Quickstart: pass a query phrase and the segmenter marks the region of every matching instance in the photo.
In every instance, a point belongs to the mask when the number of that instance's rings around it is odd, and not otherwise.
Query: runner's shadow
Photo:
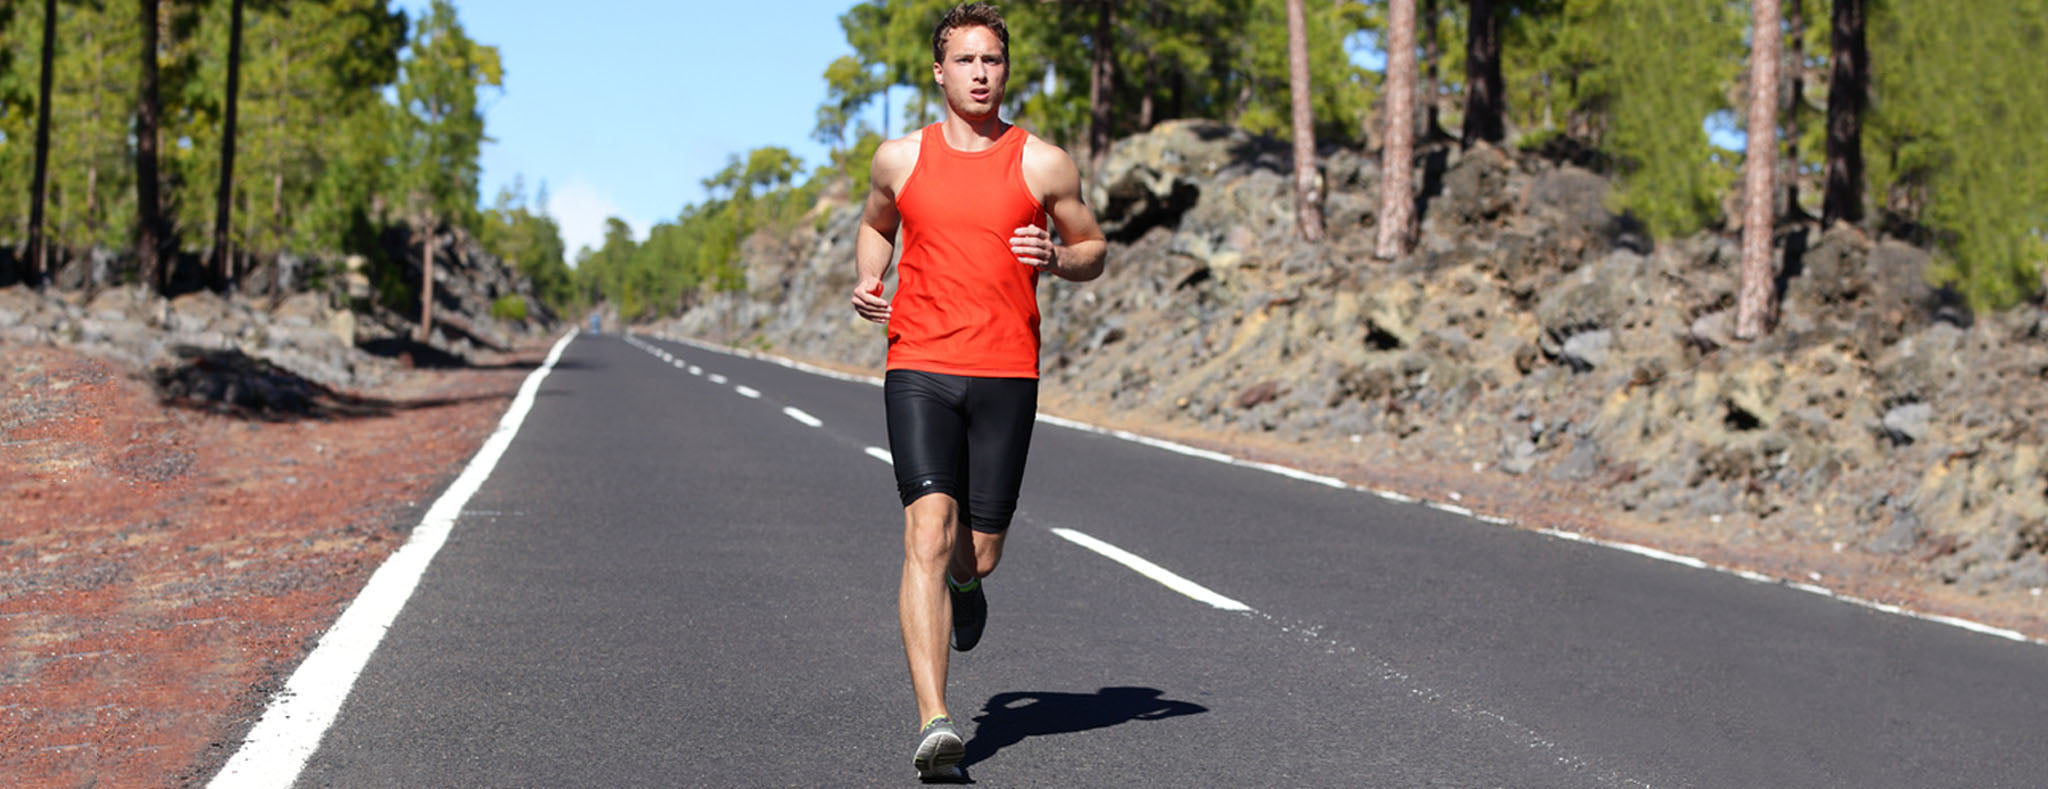
[[[1154,720],[1206,712],[1208,708],[1197,704],[1161,698],[1162,690],[1142,687],[1105,687],[1095,693],[1013,692],[997,694],[989,699],[980,715],[976,716],[973,738],[967,744],[961,767],[971,766],[1028,737],[1081,732],[1141,720]]]

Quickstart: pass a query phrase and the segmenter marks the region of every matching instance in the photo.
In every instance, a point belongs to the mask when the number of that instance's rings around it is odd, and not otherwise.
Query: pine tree
[[[468,224],[476,204],[479,148],[484,137],[484,123],[478,107],[477,90],[502,84],[500,58],[495,48],[478,44],[466,35],[449,0],[433,0],[427,15],[418,24],[398,88],[401,168],[399,179],[400,201],[421,247],[420,320],[414,338],[423,343],[431,337],[433,316],[434,240],[442,223]]]
[[[2048,36],[2048,0],[2013,0],[2003,3],[1973,5],[1966,14],[1944,5],[1901,3],[1875,4],[1870,20],[1872,112],[1864,128],[1871,194],[1882,197],[1883,222],[1890,230],[1932,242],[1941,265],[1930,275],[1957,288],[1976,310],[2000,309],[2040,293],[2048,256],[2048,154],[2040,143],[2040,131],[2048,126],[2048,55],[2040,45]]]
[[[1089,140],[1089,177],[1091,181],[1099,181],[1102,164],[1107,155],[1112,133],[1112,111],[1111,104],[1116,82],[1116,71],[1113,44],[1113,0],[1098,0],[1095,25],[1091,40],[1092,61],[1089,99],[1090,111]]]
[[[1415,52],[1415,0],[1391,0],[1387,35],[1385,141],[1381,158],[1381,193],[1376,257],[1389,261],[1407,252],[1414,221],[1412,143],[1415,123],[1412,103],[1415,92],[1416,65]]]
[[[227,45],[227,61],[222,120],[220,165],[217,174],[215,225],[213,238],[215,286],[221,288],[234,288],[235,276],[229,232],[231,227],[235,158],[244,0],[231,0],[231,19]]]
[[[140,54],[140,79],[135,116],[137,211],[137,249],[140,272],[144,282],[160,290],[166,286],[168,277],[166,253],[167,229],[164,222],[159,175],[159,143],[161,108],[157,62],[159,46],[159,0],[138,0],[138,22],[142,35]]]
[[[1768,332],[1775,299],[1772,248],[1775,222],[1774,205],[1777,196],[1773,180],[1778,162],[1777,128],[1780,66],[1783,18],[1778,0],[1753,0],[1747,135],[1745,159],[1745,206],[1743,222],[1743,243],[1736,334],[1739,339],[1754,340]]]
[[[1710,116],[1732,110],[1727,94],[1742,61],[1730,55],[1742,52],[1741,35],[1747,17],[1722,0],[1668,0],[1655,3],[1634,3],[1621,0],[1588,0],[1566,4],[1564,59],[1574,67],[1573,112],[1583,114],[1585,139],[1610,157],[1621,178],[1615,196],[1616,207],[1635,216],[1656,236],[1671,237],[1693,232],[1722,217],[1722,200],[1733,179],[1733,170],[1710,143],[1701,123]]]
[[[1466,102],[1462,144],[1468,147],[1481,141],[1498,144],[1505,138],[1505,101],[1501,61],[1502,47],[1500,12],[1493,0],[1469,0],[1469,7],[1465,78]]]
[[[1304,240],[1314,242],[1322,240],[1324,230],[1313,123],[1309,59],[1302,0],[1287,0],[1294,164],[1295,174],[1295,204],[1298,231]]]
[[[1839,220],[1857,224],[1863,217],[1863,159],[1861,125],[1867,101],[1869,63],[1865,35],[1865,0],[1832,0],[1830,43],[1832,68],[1827,102],[1825,186],[1822,219],[1824,227]]]
[[[28,252],[30,261],[27,280],[30,285],[40,287],[49,266],[48,241],[44,219],[48,183],[47,176],[51,108],[54,97],[52,89],[56,33],[57,0],[45,0],[42,21],[41,56],[35,139],[34,171],[31,189],[32,204],[28,235]]]

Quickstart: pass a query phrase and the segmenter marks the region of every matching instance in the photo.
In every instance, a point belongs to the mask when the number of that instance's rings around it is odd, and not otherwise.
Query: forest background
[[[828,67],[813,136],[831,147],[826,162],[807,163],[783,146],[740,151],[703,183],[709,195],[637,237],[622,219],[609,222],[602,245],[576,252],[569,267],[545,195],[508,187],[485,205],[477,193],[478,150],[485,136],[477,98],[503,82],[497,49],[469,39],[452,4],[438,0],[414,20],[382,0],[25,0],[0,6],[0,247],[12,252],[0,279],[25,278],[109,250],[120,277],[177,289],[173,274],[199,272],[186,287],[234,288],[237,275],[281,254],[318,261],[316,275],[355,255],[369,260],[387,304],[414,304],[417,295],[390,259],[433,232],[467,233],[517,267],[556,310],[576,311],[604,301],[629,320],[676,313],[705,291],[740,287],[744,238],[802,223],[821,198],[864,194],[868,159],[881,139],[937,118],[928,44],[931,25],[951,0],[875,0],[854,4],[839,19],[852,53]],[[1829,215],[1936,251],[1935,277],[1985,311],[2040,297],[2048,262],[2048,97],[2047,0],[1917,3],[1904,0],[1781,0],[1773,217],[1779,223]],[[1659,238],[1741,228],[1741,153],[1713,145],[1709,129],[1745,129],[1754,3],[1747,0],[1414,0],[1415,126],[1423,139],[1477,138],[1585,164],[1615,177],[1614,205]],[[1087,169],[1111,141],[1173,118],[1214,118],[1281,139],[1292,136],[1286,0],[1009,2],[1013,64],[1006,117],[1071,150]],[[1375,150],[1386,144],[1386,58],[1356,58],[1357,42],[1383,54],[1392,22],[1386,2],[1304,2],[1311,127],[1319,143]],[[44,9],[55,8],[43,256],[31,248]],[[1854,95],[1854,196],[1827,206],[1831,99]],[[1838,71],[1845,40],[1865,49],[1859,70]],[[222,200],[221,173],[232,159],[234,177]],[[868,123],[878,103],[886,129]],[[1857,36],[1842,38],[1845,11]]]

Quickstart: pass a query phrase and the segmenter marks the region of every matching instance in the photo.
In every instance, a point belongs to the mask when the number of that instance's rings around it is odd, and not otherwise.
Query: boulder
[[[1174,222],[1200,195],[1200,185],[1229,165],[1259,161],[1261,152],[1273,153],[1285,147],[1277,141],[1248,134],[1240,129],[1215,121],[1186,119],[1162,122],[1145,134],[1125,138],[1112,145],[1089,200],[1106,232],[1132,238],[1150,226]]]

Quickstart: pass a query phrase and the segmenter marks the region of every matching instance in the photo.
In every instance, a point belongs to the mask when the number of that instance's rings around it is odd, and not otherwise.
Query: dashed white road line
[[[742,396],[752,399],[758,399],[762,396],[759,391],[743,385],[735,385],[735,391]]]
[[[803,411],[792,406],[783,408],[783,413],[793,419],[810,427],[816,428],[822,426],[823,422],[817,418]]]
[[[1061,537],[1113,560],[1179,593],[1222,610],[1241,612],[1254,611],[1250,606],[1215,592],[1136,555],[1084,533],[1071,529],[1055,527],[1050,530]]]
[[[1529,526],[1529,530],[1553,537],[1618,550],[1652,559],[1730,575],[1754,582],[1778,585],[1870,609],[1956,627],[1974,632],[2039,645],[2048,645],[2048,640],[2033,638],[2019,632],[1955,617],[1921,612],[1891,604],[1841,594],[1827,588],[1789,578],[1778,578],[1752,571],[1718,565],[1697,558],[1623,542],[1605,540],[1574,532]],[[1478,512],[1458,504],[1425,500],[1395,491],[1352,485],[1339,479],[1269,463],[1249,461],[1226,454],[1147,436],[1041,413],[1036,421],[1133,442],[1187,456],[1270,472],[1321,485],[1367,493],[1389,501],[1407,504],[1419,503],[1435,509],[1496,525],[1514,527],[1520,525],[1511,518]],[[839,380],[881,385],[881,378],[848,374],[759,352],[722,346],[690,338],[661,334],[661,338],[709,351],[749,358]]]
[[[889,450],[873,446],[869,446],[864,449],[865,453],[886,463],[893,465],[893,455]]]
[[[725,376],[718,374],[709,374],[706,379],[715,384],[721,385],[726,384],[728,380]]]
[[[699,366],[692,365],[687,368],[690,375],[699,376],[703,375],[703,370]]]
[[[360,592],[277,693],[240,748],[210,783],[210,787],[287,786],[293,783],[335,719],[365,665],[418,584],[428,566],[446,540],[469,499],[487,479],[521,427],[540,386],[576,334],[574,330],[557,341],[541,366],[529,374],[496,428],[450,487],[435,501],[409,538],[380,565]]]

